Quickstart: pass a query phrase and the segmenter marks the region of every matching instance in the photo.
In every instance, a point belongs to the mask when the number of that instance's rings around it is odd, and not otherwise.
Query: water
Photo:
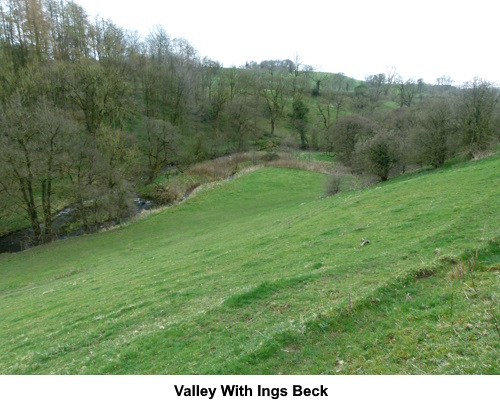
[[[8,252],[12,253],[17,252],[36,246],[33,229],[27,228],[9,234],[0,238],[0,253],[4,253]],[[53,215],[52,222],[54,239],[59,240],[82,235],[85,234],[83,228],[79,229],[75,229],[69,232],[63,230],[76,221],[75,215],[77,212],[75,208],[67,207]],[[127,217],[122,218],[122,220],[127,219],[136,215],[143,211],[152,209],[155,205],[150,201],[137,197],[132,199],[134,202],[132,215]],[[104,227],[104,225],[100,225],[94,229],[91,229],[92,232]]]

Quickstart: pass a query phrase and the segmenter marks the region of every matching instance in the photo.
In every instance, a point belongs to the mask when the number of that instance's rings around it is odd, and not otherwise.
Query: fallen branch
[[[359,247],[360,248],[361,248],[365,245],[370,243],[370,241],[368,240],[364,240],[366,239],[362,238],[362,242]]]

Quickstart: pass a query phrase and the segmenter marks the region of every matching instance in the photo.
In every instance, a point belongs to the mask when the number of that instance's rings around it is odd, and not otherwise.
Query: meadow
[[[206,187],[182,203],[109,231],[52,243],[19,253],[0,255],[0,374],[350,374],[499,373],[500,329],[499,280],[500,237],[500,157],[495,156],[432,171],[424,170],[369,187],[324,197],[325,174],[305,170],[265,167],[230,181],[222,181]],[[362,238],[371,242],[360,249]]]

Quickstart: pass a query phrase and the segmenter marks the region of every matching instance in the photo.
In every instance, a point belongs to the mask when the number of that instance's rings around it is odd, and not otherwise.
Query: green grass
[[[289,169],[265,168],[197,194],[182,204],[113,231],[61,241],[17,254],[0,255],[0,372],[5,374],[36,373],[190,374],[235,373],[499,373],[498,364],[492,361],[500,346],[488,307],[500,318],[496,302],[498,289],[497,248],[485,240],[500,235],[500,182],[499,157],[491,158],[406,177],[359,191],[352,191],[323,198],[323,174]],[[444,261],[479,245],[481,268],[476,271],[477,293],[462,294],[467,279],[448,280],[454,264]],[[449,303],[450,288],[455,288],[456,304],[453,323],[449,319]],[[426,265],[433,270],[428,278],[413,277]],[[358,249],[362,236],[371,240],[369,245]],[[352,299],[352,312],[347,313],[349,293]],[[443,259],[436,259],[436,248]]]
[[[385,100],[381,105],[379,108],[381,110],[393,110],[397,108],[399,108],[399,104],[394,101],[389,100]]]
[[[285,373],[290,369],[305,373],[362,374],[498,374],[500,370],[498,361],[500,353],[500,276],[500,239],[490,241],[485,249],[480,251],[480,264],[473,268],[474,285],[467,271],[458,276],[458,260],[450,262],[450,256],[442,256],[436,259],[431,272],[420,277],[411,275],[374,291],[370,299],[354,303],[350,312],[347,306],[343,310],[319,315],[315,320],[308,323],[302,334],[285,332],[256,352],[247,357],[244,369],[245,373]],[[228,370],[233,373],[243,371],[239,360]],[[485,265],[490,260],[495,260],[496,265],[491,266]]]

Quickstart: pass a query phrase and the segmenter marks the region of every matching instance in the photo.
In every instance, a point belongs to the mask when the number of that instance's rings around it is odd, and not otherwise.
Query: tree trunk
[[[44,221],[44,233],[43,237],[44,241],[52,241],[52,223],[51,200],[51,178],[42,180],[42,202]]]

